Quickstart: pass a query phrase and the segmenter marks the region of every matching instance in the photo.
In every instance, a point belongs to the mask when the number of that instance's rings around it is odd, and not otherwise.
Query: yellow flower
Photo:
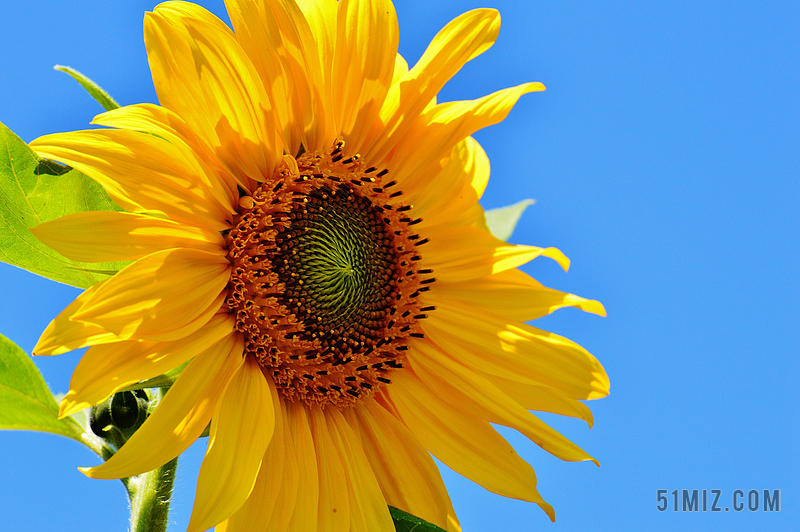
[[[497,494],[537,503],[553,518],[553,510],[537,492],[535,474],[489,423],[511,426],[554,455],[572,461],[594,459],[527,410],[551,412],[593,421],[582,400],[606,396],[609,382],[600,363],[576,343],[522,323],[568,305],[604,315],[601,304],[546,288],[515,268],[542,254],[569,266],[559,250],[506,244],[488,233],[479,200],[490,176],[487,156],[469,134],[502,120],[521,95],[545,87],[529,82],[476,100],[436,104],[436,93],[465,63],[490,47],[500,29],[498,12],[485,8],[464,13],[441,30],[412,70],[397,53],[398,27],[390,0],[228,0],[233,31],[205,9],[187,2],[164,2],[145,18],[145,41],[160,105],[133,105],[98,115],[93,123],[110,128],[49,135],[31,143],[40,156],[62,161],[93,177],[127,212],[84,212],[38,226],[35,235],[67,257],[82,261],[136,260],[113,277],[85,291],[47,327],[34,352],[49,356],[88,346],[60,408],[63,416],[100,402],[118,390],[190,361],[151,417],[109,461],[84,472],[92,478],[123,478],[154,469],[184,451],[211,422],[209,445],[200,473],[189,530],[364,531],[394,531],[387,503],[452,531],[460,529],[431,453],[453,469]]]

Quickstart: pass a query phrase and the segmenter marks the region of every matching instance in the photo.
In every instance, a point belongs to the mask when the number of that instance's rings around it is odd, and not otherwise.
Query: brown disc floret
[[[418,323],[433,308],[420,308],[416,298],[430,287],[432,271],[420,269],[419,247],[428,241],[415,234],[412,227],[421,221],[410,216],[413,207],[402,202],[402,194],[386,172],[362,165],[357,156],[345,158],[341,140],[330,150],[303,154],[296,159],[289,158],[275,176],[248,194],[242,191],[237,214],[226,237],[232,269],[227,306],[236,318],[236,329],[244,334],[246,354],[254,356],[267,374],[271,375],[281,395],[289,400],[301,400],[309,404],[345,406],[389,383],[391,371],[401,368],[411,340],[424,337]]]

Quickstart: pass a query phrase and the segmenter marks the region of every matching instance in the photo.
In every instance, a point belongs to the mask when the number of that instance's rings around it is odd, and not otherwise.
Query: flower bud
[[[92,407],[90,413],[90,427],[93,433],[100,437],[106,437],[109,429],[113,424],[110,407],[110,399]]]
[[[116,434],[122,436],[122,441],[116,442],[117,437],[113,437],[115,443],[121,444],[143,423],[147,416],[149,401],[147,394],[144,390],[118,392],[102,403],[92,407],[90,417],[90,427],[95,434],[106,439],[112,437],[112,429],[117,429]]]

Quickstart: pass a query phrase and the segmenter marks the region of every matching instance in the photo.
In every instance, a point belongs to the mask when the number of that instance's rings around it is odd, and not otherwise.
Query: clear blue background
[[[550,286],[603,301],[610,316],[601,318],[567,308],[536,324],[576,340],[598,356],[611,376],[611,396],[591,404],[596,426],[590,431],[582,422],[549,416],[545,419],[597,457],[603,466],[559,461],[510,431],[504,432],[537,470],[541,494],[557,508],[555,525],[534,505],[498,497],[450,472],[443,472],[465,532],[488,530],[610,531],[623,530],[799,530],[798,464],[798,314],[800,122],[800,4],[796,1],[587,2],[490,0],[504,18],[497,45],[465,67],[443,90],[439,101],[475,97],[526,81],[542,81],[549,90],[525,96],[504,123],[476,134],[491,158],[494,173],[483,206],[496,207],[530,196],[539,202],[525,214],[512,241],[560,248],[574,261],[567,275],[545,258],[525,269]],[[55,63],[73,66],[96,80],[123,104],[155,100],[142,38],[142,17],[156,2],[87,0],[71,2],[3,2],[0,23],[0,119],[27,141],[46,133],[84,128],[100,108],[67,75],[51,70]],[[86,479],[75,467],[98,463],[95,455],[75,442],[49,434],[1,432],[0,441],[0,530],[127,530],[127,504],[121,483]],[[44,327],[79,292],[1,264],[0,331],[29,352]],[[674,513],[656,511],[657,489],[721,489],[723,507],[730,507],[733,490],[781,489],[781,512]],[[461,12],[488,4],[477,1],[397,0],[402,53],[413,64],[438,29]],[[180,531],[187,525],[204,442],[194,446],[179,467],[171,530]],[[35,360],[54,392],[65,392],[78,354]],[[202,2],[225,19],[222,2]]]

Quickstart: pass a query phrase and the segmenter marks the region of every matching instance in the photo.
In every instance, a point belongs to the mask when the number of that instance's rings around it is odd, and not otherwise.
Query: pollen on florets
[[[402,194],[386,171],[363,165],[357,155],[346,157],[340,140],[331,151],[309,152],[287,162],[274,177],[240,198],[238,212],[226,237],[232,269],[227,306],[236,317],[235,328],[244,334],[246,355],[254,356],[267,374],[271,375],[282,397],[311,404],[346,406],[391,382],[391,371],[402,368],[409,343],[423,336],[418,321],[426,317],[416,298],[430,287],[432,270],[419,270],[421,237],[414,233],[413,207],[402,202]]]

